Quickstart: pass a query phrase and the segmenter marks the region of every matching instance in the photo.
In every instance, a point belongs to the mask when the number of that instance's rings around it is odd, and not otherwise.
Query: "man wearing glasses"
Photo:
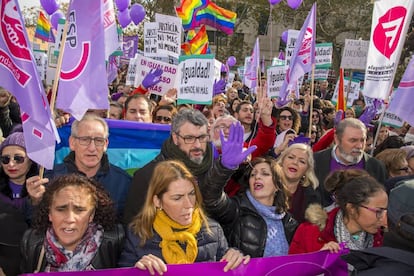
[[[142,168],[135,172],[128,195],[125,208],[123,223],[128,224],[144,205],[149,183],[156,165],[160,162],[166,160],[178,160],[184,163],[189,170],[197,177],[200,186],[212,181],[218,181],[219,176],[226,174],[231,175],[238,166],[256,147],[250,148],[242,152],[243,147],[242,134],[240,136],[240,141],[235,141],[234,144],[241,152],[233,151],[229,155],[223,154],[221,159],[214,160],[210,138],[207,127],[209,122],[200,111],[192,109],[183,109],[173,119],[171,127],[171,136],[163,143],[160,154],[153,160]],[[239,124],[235,129],[242,132],[242,128]],[[229,158],[232,162],[226,162]]]
[[[87,114],[79,121],[74,121],[71,128],[71,134],[69,138],[69,144],[71,151],[65,158],[63,163],[55,165],[54,169],[45,173],[45,178],[41,179],[37,176],[27,179],[27,186],[30,197],[34,203],[39,202],[45,190],[45,185],[51,179],[56,176],[74,173],[78,174],[82,174],[95,179],[102,184],[114,202],[116,207],[118,216],[121,217],[125,204],[126,197],[130,184],[131,178],[125,171],[109,162],[106,152],[108,145],[108,137],[109,133],[108,126],[104,119],[92,114]]]

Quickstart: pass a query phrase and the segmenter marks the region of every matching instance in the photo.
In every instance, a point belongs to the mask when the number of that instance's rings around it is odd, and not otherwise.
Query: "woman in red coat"
[[[345,243],[348,248],[355,250],[361,250],[370,247],[374,247],[382,245],[382,228],[387,226],[386,214],[388,199],[384,186],[379,183],[372,177],[368,175],[365,171],[351,169],[337,171],[333,173],[327,179],[325,183],[326,189],[334,194],[337,207],[326,213],[320,205],[312,205],[306,210],[305,217],[308,221],[301,224],[298,228],[290,245],[289,254],[295,254],[312,252],[320,250],[329,250],[336,253],[339,249],[339,243]]]

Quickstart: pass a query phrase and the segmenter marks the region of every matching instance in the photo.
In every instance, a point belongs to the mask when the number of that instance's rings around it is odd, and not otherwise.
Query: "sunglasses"
[[[293,116],[281,115],[279,116],[281,120],[293,120]]]
[[[155,121],[158,121],[171,122],[172,119],[168,117],[160,116],[155,116]]]
[[[3,155],[5,156],[0,156],[0,157],[2,164],[6,165],[9,164],[13,157],[13,161],[17,164],[21,164],[24,163],[26,157],[19,155],[15,155],[12,157],[8,155]]]

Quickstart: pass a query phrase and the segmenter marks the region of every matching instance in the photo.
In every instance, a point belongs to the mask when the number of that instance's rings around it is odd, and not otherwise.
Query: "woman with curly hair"
[[[58,176],[49,184],[36,212],[31,229],[27,230],[23,237],[21,246],[22,258],[21,273],[29,273],[43,271],[47,272],[58,271],[79,271],[109,268],[115,268],[122,249],[125,234],[122,225],[115,223],[115,211],[113,202],[101,185],[91,178],[75,174]]]

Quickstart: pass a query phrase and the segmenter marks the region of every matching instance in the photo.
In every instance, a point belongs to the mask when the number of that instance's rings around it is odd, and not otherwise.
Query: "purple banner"
[[[223,270],[225,262],[202,263],[198,263],[187,265],[167,265],[167,272],[162,275],[195,275],[199,276],[224,275],[228,276],[249,275],[265,275],[269,276],[284,275],[306,276],[311,275],[324,275],[347,276],[347,263],[340,259],[340,254],[332,254],[327,251],[320,251],[314,253],[262,258],[257,258],[253,259],[246,265],[241,265],[236,269],[225,273]],[[77,275],[106,276],[110,275],[119,276],[146,276],[150,275],[148,271],[143,271],[137,268],[123,268],[121,269],[112,269],[82,272],[47,273],[27,274],[35,276],[55,276],[64,274]]]
[[[122,45],[124,56],[128,58],[134,58],[136,53],[137,53],[138,41],[138,36],[123,36],[123,45]]]

